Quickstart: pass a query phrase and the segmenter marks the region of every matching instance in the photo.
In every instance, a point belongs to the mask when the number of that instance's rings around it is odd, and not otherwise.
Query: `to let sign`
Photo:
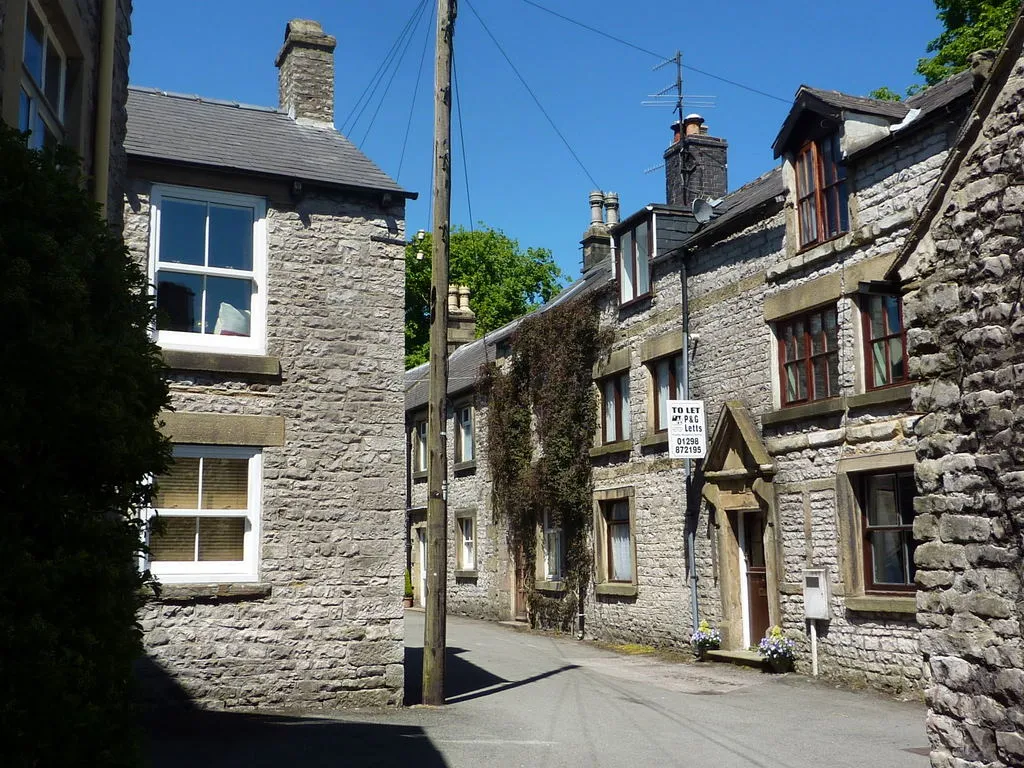
[[[668,414],[668,433],[670,454],[671,458],[693,459],[705,457],[707,450],[707,441],[704,406],[704,402],[700,400],[669,400],[667,404]]]

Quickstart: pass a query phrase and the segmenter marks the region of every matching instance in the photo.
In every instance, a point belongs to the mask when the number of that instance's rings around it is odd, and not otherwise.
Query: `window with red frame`
[[[797,154],[794,162],[797,186],[797,205],[800,247],[802,248],[831,239],[849,230],[848,193],[846,174],[842,159],[838,133],[806,143]]]
[[[871,474],[864,476],[861,491],[862,514],[864,537],[864,571],[866,592],[910,591],[915,589],[915,576],[914,553],[916,546],[913,536],[913,501],[916,491],[913,470],[891,473]]]
[[[782,405],[787,406],[834,397],[839,394],[838,375],[838,332],[836,306],[831,306],[790,318],[777,324]]]
[[[866,388],[875,389],[905,382],[909,379],[906,345],[906,333],[903,320],[902,301],[898,295],[863,294],[862,299],[862,315],[865,357],[865,376]]]

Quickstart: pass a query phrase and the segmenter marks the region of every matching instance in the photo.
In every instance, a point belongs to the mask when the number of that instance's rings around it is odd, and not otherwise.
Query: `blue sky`
[[[660,59],[574,26],[520,0],[472,0],[472,4],[593,178],[575,161],[491,40],[466,0],[461,0],[455,35],[456,65],[465,139],[465,164],[456,119],[453,123],[453,225],[481,222],[504,230],[524,246],[548,247],[570,279],[579,274],[580,237],[589,222],[588,194],[594,187],[619,193],[623,217],[651,202],[665,202],[664,170],[654,170],[671,139],[672,110],[640,105],[649,95],[675,82],[674,66],[652,71]],[[856,4],[798,0],[726,0],[717,4],[656,0],[631,4],[609,0],[535,0],[539,4],[667,58],[682,49],[684,64],[778,97],[769,98],[690,70],[684,70],[684,93],[715,96],[714,108],[685,108],[703,114],[711,133],[729,141],[729,188],[734,189],[773,167],[771,145],[800,83],[862,95],[883,84],[899,92],[918,80],[913,71],[928,42],[940,32],[932,0],[860,0]],[[132,84],[268,106],[277,105],[277,74],[274,63],[289,18],[315,18],[336,38],[336,121],[340,129],[421,0],[216,0],[177,0],[173,3],[135,0],[130,71]],[[433,113],[433,15],[437,0],[430,0],[384,98],[390,68],[367,109],[346,134],[383,169],[421,197],[407,208],[407,231],[429,228]],[[427,50],[421,75],[419,66],[425,43]],[[404,160],[401,149],[409,126]]]

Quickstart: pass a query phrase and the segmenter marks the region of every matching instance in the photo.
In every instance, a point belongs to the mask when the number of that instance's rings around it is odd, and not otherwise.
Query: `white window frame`
[[[204,352],[216,351],[235,354],[262,355],[266,353],[267,274],[267,241],[266,202],[264,198],[197,188],[154,184],[151,194],[151,210],[149,256],[149,279],[152,292],[156,294],[157,276],[161,266],[159,258],[159,237],[161,225],[161,207],[165,197],[201,202],[253,208],[253,267],[251,271],[170,263],[166,267],[168,271],[217,277],[248,278],[254,283],[250,307],[250,333],[248,337],[219,335],[153,329],[154,339],[159,346],[169,349]]]
[[[457,570],[464,571],[471,571],[476,570],[476,525],[475,516],[467,514],[457,516],[456,521],[457,539]]]
[[[29,148],[40,149],[44,144],[44,134],[35,130],[36,121],[41,120],[56,138],[58,142],[64,141],[65,135],[64,127],[68,64],[67,57],[54,32],[52,25],[40,6],[33,0],[29,0],[26,7],[25,20],[22,31],[22,46],[19,64],[21,68],[20,88],[27,98],[28,104],[27,124],[30,132]],[[26,42],[28,31],[28,13],[29,7],[37,15],[43,27],[43,39],[41,71],[42,82],[36,82],[26,69],[24,59]],[[60,58],[60,68],[57,104],[51,104],[46,96],[47,57],[51,45]],[[19,121],[21,121],[21,105],[19,92]]]
[[[545,509],[543,513],[542,529],[544,581],[560,581],[564,579],[564,536],[563,529],[559,526],[554,525],[549,510]]]
[[[411,460],[411,470],[414,475],[426,473],[428,469],[427,442],[427,420],[425,415],[424,417],[414,419],[412,427],[410,440]]]
[[[149,522],[155,517],[227,517],[244,516],[247,521],[243,542],[244,559],[240,561],[154,562],[144,555],[141,568],[148,569],[163,584],[193,583],[249,583],[258,581],[262,499],[262,452],[261,448],[194,445],[174,445],[172,456],[186,458],[223,458],[248,459],[248,505],[246,510],[228,510],[150,509],[145,512],[147,545],[150,531]]]
[[[650,217],[643,219],[628,230],[623,231],[615,238],[616,256],[616,264],[619,280],[620,304],[625,304],[648,296],[652,292],[651,279],[651,261],[656,251],[656,241],[655,218],[653,212]],[[647,229],[647,252],[641,256],[636,245],[636,232],[642,227]]]
[[[475,419],[474,409],[471,403],[464,403],[455,407],[454,423],[455,429],[455,454],[454,459],[456,464],[467,464],[475,461]],[[469,437],[468,444],[466,437],[467,431]]]

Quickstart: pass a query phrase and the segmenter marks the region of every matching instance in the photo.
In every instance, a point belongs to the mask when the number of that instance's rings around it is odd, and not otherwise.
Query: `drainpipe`
[[[693,632],[697,632],[699,627],[697,581],[695,557],[695,524],[691,530],[690,523],[692,516],[691,489],[692,478],[691,471],[691,461],[688,457],[684,462],[684,530],[686,534],[687,556],[687,565],[690,575],[691,611]],[[682,399],[690,400],[689,371],[689,320],[686,257],[685,251],[680,254],[681,305],[682,341]]]
[[[112,105],[112,88],[115,38],[116,0],[103,0],[101,15],[101,32],[97,94],[93,172],[94,170],[94,200],[99,204],[101,216],[106,219],[109,189],[110,149]]]

